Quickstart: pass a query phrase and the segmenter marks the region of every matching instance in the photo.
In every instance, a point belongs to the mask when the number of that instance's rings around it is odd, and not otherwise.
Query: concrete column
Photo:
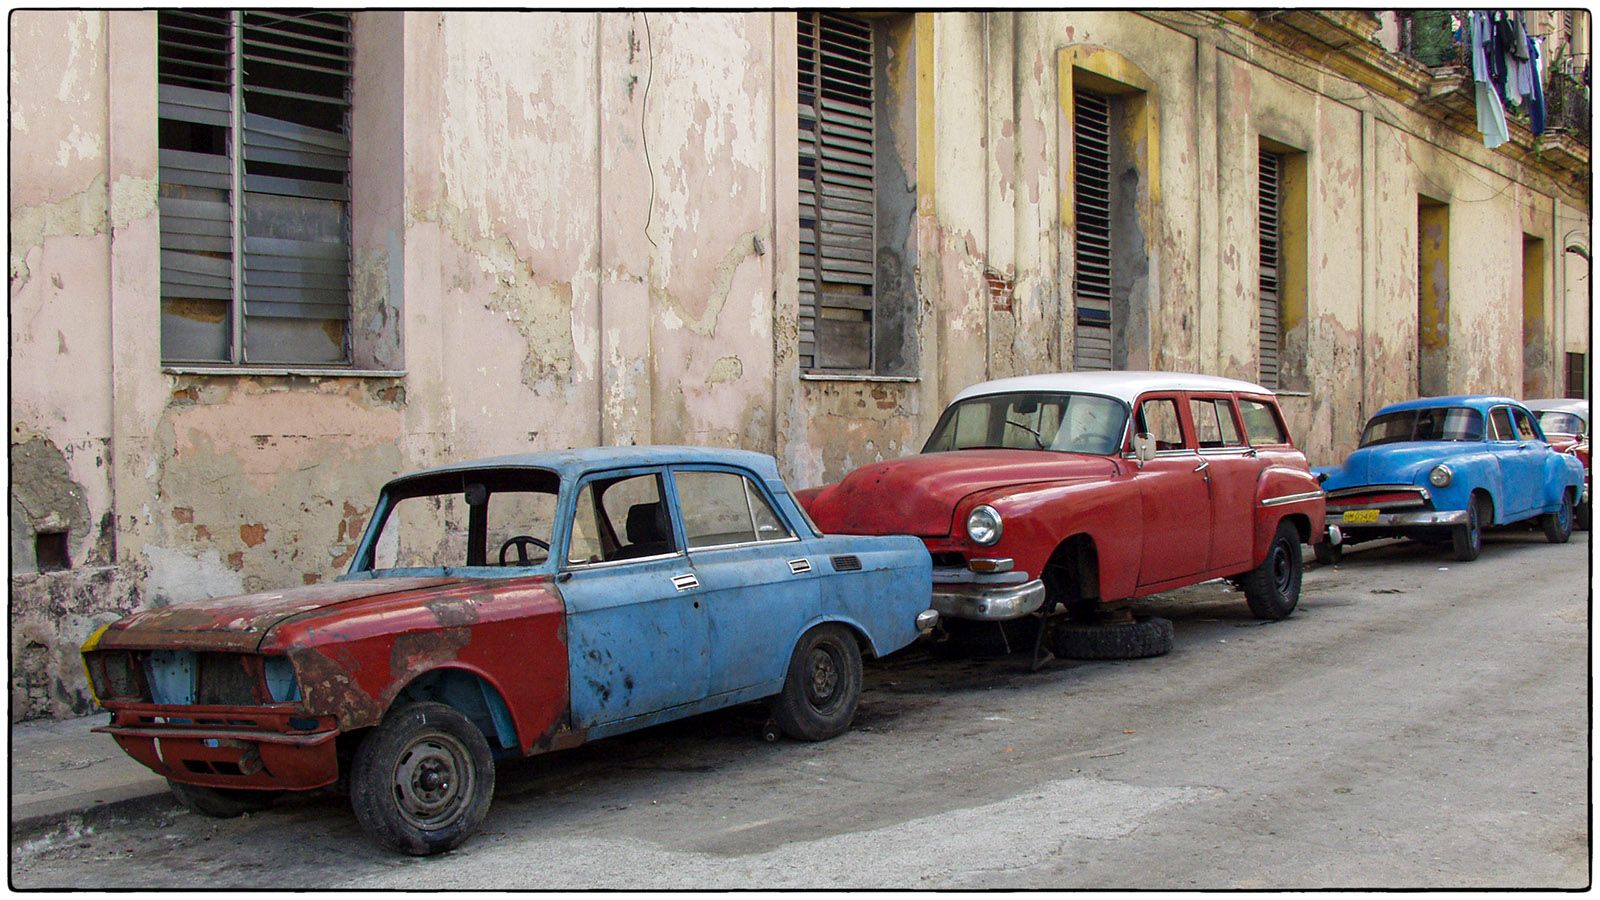
[[[1221,299],[1218,256],[1223,247],[1218,224],[1219,210],[1218,174],[1217,170],[1220,135],[1217,125],[1220,114],[1217,84],[1217,49],[1215,43],[1202,39],[1196,41],[1196,104],[1193,139],[1200,182],[1198,192],[1199,202],[1195,257],[1199,301],[1196,321],[1198,369],[1207,372],[1221,372],[1222,364],[1219,306]]]
[[[1368,359],[1377,347],[1376,336],[1368,333],[1369,325],[1373,320],[1373,307],[1377,300],[1377,225],[1376,118],[1369,108],[1361,112],[1361,264],[1362,268],[1361,283],[1360,313],[1356,330],[1359,342],[1359,391],[1355,418],[1360,423],[1364,422],[1373,399],[1377,394],[1367,379],[1373,364]],[[1381,373],[1376,373],[1379,378],[1391,377]]]

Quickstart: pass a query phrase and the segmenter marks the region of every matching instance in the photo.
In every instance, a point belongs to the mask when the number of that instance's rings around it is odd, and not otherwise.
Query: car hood
[[[1341,465],[1317,468],[1315,472],[1329,474],[1322,488],[1328,491],[1373,484],[1416,484],[1426,477],[1427,471],[1440,462],[1448,463],[1451,458],[1484,449],[1482,442],[1446,441],[1425,441],[1383,444],[1357,449]]]
[[[419,598],[461,583],[462,579],[446,577],[391,577],[324,584],[188,602],[139,612],[112,624],[96,643],[99,649],[131,648],[245,652],[256,650],[268,631],[287,618],[355,602],[388,596],[402,592],[420,592]]]
[[[859,467],[836,484],[797,495],[819,528],[830,534],[911,534],[927,538],[949,535],[956,505],[974,492],[1023,484],[1106,477],[1118,471],[1115,463],[1106,457],[1048,451],[992,449],[926,453]]]

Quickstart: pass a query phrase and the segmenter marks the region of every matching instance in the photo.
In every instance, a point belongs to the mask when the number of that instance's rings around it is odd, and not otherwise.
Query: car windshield
[[[1578,416],[1570,413],[1553,410],[1544,410],[1537,413],[1541,427],[1545,432],[1576,435],[1584,433],[1584,421]]]
[[[924,447],[923,453],[986,448],[1026,449],[1101,454],[1117,452],[1124,430],[1126,410],[1122,403],[1106,397],[1068,393],[1017,393],[973,397],[953,404],[944,413]]]
[[[1451,407],[1439,407],[1405,410],[1382,414],[1375,417],[1366,425],[1360,443],[1362,447],[1395,442],[1416,441],[1482,441],[1484,432],[1482,415],[1474,409]]]
[[[510,567],[539,565],[547,561],[560,481],[555,472],[541,469],[487,469],[449,472],[400,479],[385,489],[390,502],[368,553],[357,561],[352,571],[424,569],[466,567]]]

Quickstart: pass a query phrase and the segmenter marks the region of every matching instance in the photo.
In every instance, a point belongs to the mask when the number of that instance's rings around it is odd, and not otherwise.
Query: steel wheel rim
[[[1280,594],[1286,597],[1290,591],[1293,578],[1293,568],[1285,542],[1281,541],[1274,545],[1273,564],[1273,574],[1274,582]]]
[[[828,644],[812,649],[808,657],[807,664],[806,694],[808,703],[816,710],[825,710],[838,702],[842,666],[836,649]]]
[[[1468,527],[1469,531],[1469,542],[1474,549],[1481,547],[1481,534],[1480,521],[1477,504],[1470,506]]]
[[[466,746],[454,736],[442,733],[431,733],[414,738],[399,754],[393,773],[392,784],[397,810],[410,825],[425,830],[437,830],[453,824],[465,814],[475,786],[475,775]]]
[[[1570,530],[1572,514],[1572,507],[1569,499],[1564,497],[1558,512],[1558,528],[1562,531]]]

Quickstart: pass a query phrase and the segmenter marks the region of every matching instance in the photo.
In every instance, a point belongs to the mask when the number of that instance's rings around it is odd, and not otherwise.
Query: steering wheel
[[[507,551],[515,545],[517,552],[517,561],[516,565],[525,566],[530,564],[527,550],[528,544],[536,545],[545,550],[547,555],[551,546],[546,542],[530,535],[516,535],[506,540],[502,545],[499,552],[499,566],[507,566]]]

